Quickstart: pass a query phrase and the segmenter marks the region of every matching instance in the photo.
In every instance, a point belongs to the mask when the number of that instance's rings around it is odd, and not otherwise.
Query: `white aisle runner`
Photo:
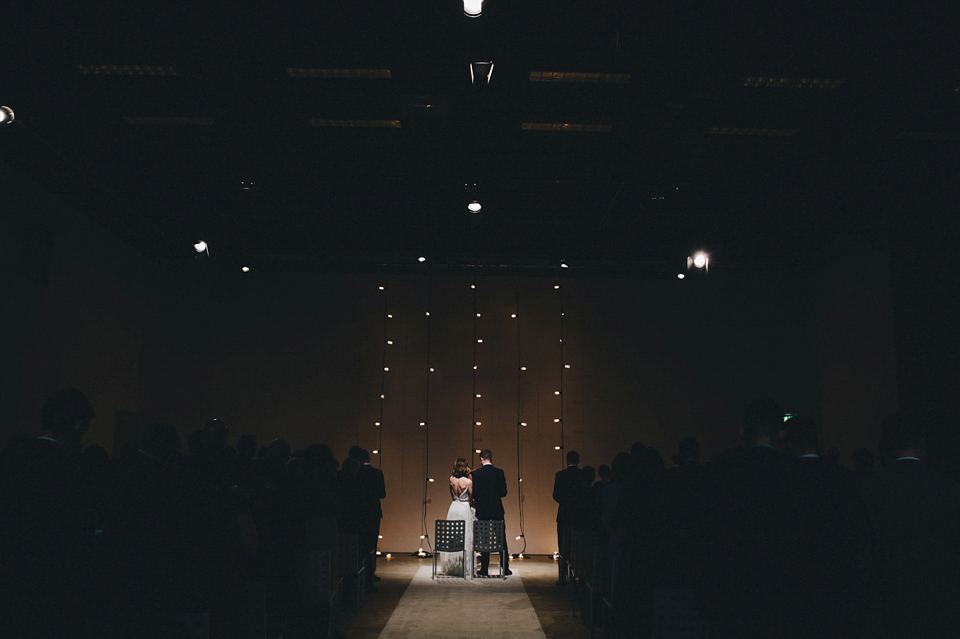
[[[446,578],[435,581],[431,579],[432,565],[420,567],[380,635],[381,639],[411,638],[416,639],[453,639],[463,637],[545,639],[545,635],[520,579],[517,568],[506,580],[491,578],[469,580]]]

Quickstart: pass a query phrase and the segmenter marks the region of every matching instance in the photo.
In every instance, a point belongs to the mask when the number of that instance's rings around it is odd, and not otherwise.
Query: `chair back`
[[[474,522],[474,552],[502,552],[506,550],[505,545],[505,529],[503,520],[478,520]]]
[[[461,520],[436,520],[435,525],[434,548],[435,552],[461,552],[464,550],[465,538],[465,521]]]

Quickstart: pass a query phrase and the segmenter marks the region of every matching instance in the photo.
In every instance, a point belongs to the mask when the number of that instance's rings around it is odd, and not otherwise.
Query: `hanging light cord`
[[[520,277],[518,276],[517,281],[516,304],[515,304],[517,343],[517,423],[516,427],[517,439],[516,443],[517,447],[518,498],[519,523],[520,537],[523,543],[523,547],[519,554],[523,554],[526,548],[526,541],[524,529],[524,515],[523,504],[524,500],[522,478],[522,457],[521,434],[522,421],[521,402],[521,388],[522,374],[520,319]]]
[[[560,330],[560,380],[559,384],[560,410],[560,439],[561,469],[565,467],[565,443],[564,436],[565,432],[564,415],[563,379],[565,366],[564,355],[564,318],[562,277],[559,292],[560,320],[559,324]]]
[[[430,313],[432,302],[432,276],[428,276],[428,301],[426,315],[427,319],[426,334],[426,355],[427,365],[425,390],[424,437],[424,472],[422,510],[422,527],[421,532],[431,555],[433,551],[427,528],[427,516],[429,473],[429,412],[430,366],[430,348],[431,342],[430,337],[431,317]]]
[[[383,420],[385,389],[386,355],[387,347],[389,310],[387,296],[387,292],[389,289],[389,277],[388,275],[385,282],[384,299],[383,324],[383,338],[381,346],[382,350],[381,373],[381,387],[378,424],[378,450],[380,451],[377,462],[377,467],[382,469],[383,444]]]

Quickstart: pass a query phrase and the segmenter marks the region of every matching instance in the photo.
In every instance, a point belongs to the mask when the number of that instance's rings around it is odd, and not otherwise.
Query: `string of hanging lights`
[[[424,449],[423,453],[424,469],[420,546],[417,553],[418,557],[432,557],[432,549],[427,524],[427,508],[431,501],[428,496],[429,485],[435,481],[429,474],[429,397],[431,373],[435,370],[431,367],[431,318],[432,296],[432,276],[428,276],[427,308],[425,312],[426,324],[426,375],[424,405],[424,418],[418,425],[424,429]],[[428,546],[426,551],[422,545]]]
[[[519,534],[515,539],[522,542],[523,546],[520,552],[513,557],[522,559],[526,548],[526,542],[524,526],[524,511],[522,447],[521,430],[526,426],[526,422],[522,421],[522,374],[525,368],[522,364],[521,335],[521,328],[519,315],[520,307],[520,277],[517,278],[515,312],[510,315],[516,320],[517,350],[517,418],[516,431],[518,494],[518,512]]]

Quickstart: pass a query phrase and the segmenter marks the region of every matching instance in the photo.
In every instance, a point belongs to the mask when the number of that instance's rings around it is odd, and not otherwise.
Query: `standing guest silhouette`
[[[369,453],[362,448],[352,447],[349,454],[360,462],[360,466],[357,470],[356,476],[361,502],[358,511],[358,534],[359,550],[365,562],[366,587],[367,591],[375,591],[376,552],[382,516],[381,500],[386,498],[384,474],[380,469],[371,466]]]
[[[472,472],[473,494],[476,510],[477,520],[504,520],[504,511],[501,499],[507,495],[507,488],[504,471],[492,465],[492,453],[488,448],[480,453],[481,466]],[[481,553],[480,562],[479,576],[488,576],[489,553]],[[509,569],[509,554],[504,551],[502,571],[504,575],[513,574]],[[506,548],[505,537],[503,546]]]
[[[559,504],[558,508],[557,519],[558,548],[562,549],[562,531],[564,527],[575,525],[574,501],[581,488],[581,473],[578,467],[579,461],[579,454],[575,451],[569,451],[566,455],[567,468],[556,473],[553,491],[553,499]],[[558,562],[559,574],[557,585],[562,587],[566,585],[567,565],[565,558],[561,555]]]
[[[863,637],[954,637],[960,625],[960,579],[960,484],[936,475],[922,460],[924,453],[923,424],[918,416],[905,412],[888,415],[882,422],[882,444],[893,457],[884,472],[856,479],[851,507],[854,522],[850,547],[854,580],[850,589],[858,598],[852,608]]]

